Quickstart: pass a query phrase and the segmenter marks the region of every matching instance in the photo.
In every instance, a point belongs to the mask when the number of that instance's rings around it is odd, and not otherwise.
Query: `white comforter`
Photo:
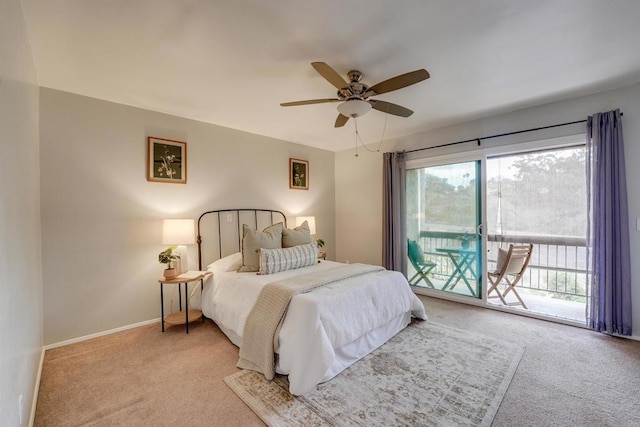
[[[398,272],[383,271],[352,278],[325,286],[308,293],[295,296],[292,300],[279,335],[278,362],[275,370],[281,374],[289,375],[290,392],[297,395],[306,393],[318,384],[332,378],[345,368],[385,342],[408,324],[412,315],[426,320],[424,306],[411,290],[404,276]],[[207,281],[203,295],[202,308],[205,315],[213,319],[234,344],[240,346],[242,333],[246,319],[257,298],[261,288],[267,283],[300,274],[333,267],[340,264],[326,261],[313,266],[269,275],[229,272],[216,268],[215,263],[210,266],[213,276]]]

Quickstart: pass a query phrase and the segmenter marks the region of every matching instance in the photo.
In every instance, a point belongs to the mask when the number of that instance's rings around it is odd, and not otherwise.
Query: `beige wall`
[[[42,183],[42,239],[43,249],[45,345],[129,325],[160,317],[158,280],[163,268],[157,261],[157,254],[165,247],[160,244],[162,218],[196,218],[205,210],[240,207],[279,209],[292,218],[296,215],[316,215],[317,234],[325,239],[330,259],[335,252],[334,207],[334,153],[191,120],[42,88],[40,94],[41,169]],[[186,185],[147,182],[145,173],[146,135],[187,142],[188,181]],[[289,157],[310,160],[310,191],[290,190],[288,183]],[[197,269],[195,246],[189,248],[191,269]]]
[[[336,242],[337,246],[336,260],[342,262],[355,262],[382,265],[382,153],[361,152],[356,158],[353,150],[336,153],[336,212]]]
[[[640,84],[588,96],[549,104],[448,127],[385,142],[381,152],[408,150],[508,132],[585,119],[590,114],[620,108],[624,114],[623,120],[627,169],[630,226],[631,260],[640,258],[640,232],[636,231],[636,218],[640,218],[640,192],[637,187],[640,180]],[[348,260],[379,263],[382,256],[381,238],[382,232],[382,156],[366,152],[355,159],[353,149],[336,153],[336,210],[337,260]],[[494,141],[484,145],[521,142],[584,133],[585,124],[557,128],[540,132],[523,134]],[[633,322],[634,336],[640,336],[640,263],[632,263],[633,303],[636,308]],[[454,150],[450,148],[415,153],[413,157],[444,154]],[[457,151],[475,148],[475,143],[455,147]]]
[[[1,2],[0,11],[0,138],[1,156],[0,181],[0,425],[18,426],[22,417],[22,425],[27,425],[33,396],[42,348],[42,293],[39,180],[38,129],[38,87],[25,27],[20,0],[9,0]],[[23,398],[20,412],[19,398],[22,394]]]

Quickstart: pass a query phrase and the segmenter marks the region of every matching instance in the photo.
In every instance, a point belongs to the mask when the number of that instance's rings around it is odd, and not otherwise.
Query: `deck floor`
[[[585,303],[564,300],[540,294],[527,289],[518,289],[519,294],[527,306],[528,311],[545,315],[573,321],[586,322],[586,308]],[[488,302],[496,305],[503,306],[502,302],[498,299],[491,298]],[[517,301],[510,294],[507,299],[507,302]],[[521,310],[525,310],[520,306],[515,306],[514,309]]]
[[[586,322],[586,316],[585,303],[564,300],[552,297],[552,293],[531,290],[524,288],[517,288],[518,293],[528,307],[525,309],[521,306],[509,306],[510,309],[517,310],[522,310],[547,316],[556,317],[560,319],[581,322]],[[471,296],[471,293],[464,283],[460,282],[454,289],[453,292],[445,291],[439,291],[458,295]],[[437,279],[431,279],[436,290],[441,289],[445,282]],[[491,298],[486,301],[493,305],[504,307],[499,298]],[[506,299],[508,303],[518,302],[514,295],[509,294]],[[419,288],[432,289],[425,286],[420,282],[417,287]]]

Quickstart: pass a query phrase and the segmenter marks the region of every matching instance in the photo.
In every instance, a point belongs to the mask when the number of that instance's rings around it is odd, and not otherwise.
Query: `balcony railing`
[[[560,236],[523,235],[512,236],[488,235],[488,267],[491,271],[495,266],[499,247],[507,248],[510,243],[518,244],[533,243],[534,247],[530,262],[524,276],[517,286],[537,291],[552,293],[553,298],[565,299],[580,302],[586,302],[586,242],[584,238]],[[463,239],[467,239],[468,235],[457,233],[421,231],[420,236],[420,244],[427,258],[436,262],[437,267],[430,272],[435,279],[446,280],[454,269],[451,260],[435,249],[445,247],[460,246]],[[475,242],[471,242],[471,248],[475,247]]]

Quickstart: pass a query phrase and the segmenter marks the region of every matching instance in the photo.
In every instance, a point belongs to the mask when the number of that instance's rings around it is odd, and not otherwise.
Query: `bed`
[[[237,271],[243,263],[242,248],[243,227],[259,230],[282,223],[286,230],[286,217],[282,212],[258,209],[230,209],[205,212],[198,221],[198,245],[199,267],[213,273],[206,281],[200,304],[204,315],[214,321],[233,344],[243,349],[243,337],[248,318],[263,288],[276,282],[293,282],[318,276],[329,276],[340,270],[361,269],[359,273],[326,284],[311,291],[298,294],[292,298],[278,332],[275,347],[275,373],[288,375],[290,393],[300,396],[311,390],[318,384],[329,380],[352,364],[384,343],[408,325],[413,317],[427,319],[424,307],[414,293],[401,273],[357,265],[350,266],[330,261],[315,262],[300,268],[288,269],[270,274]]]

